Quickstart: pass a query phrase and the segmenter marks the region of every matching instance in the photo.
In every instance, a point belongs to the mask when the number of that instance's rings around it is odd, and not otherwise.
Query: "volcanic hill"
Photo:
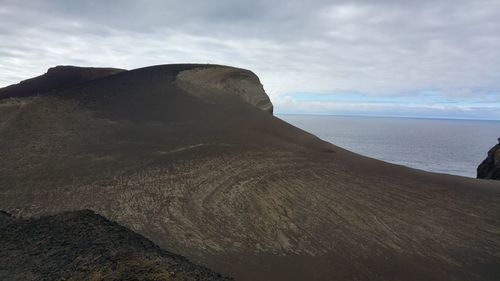
[[[56,89],[44,89],[44,94],[22,89],[15,98],[0,99],[0,208],[18,216],[50,214],[71,210],[91,209],[143,235],[166,250],[188,257],[192,261],[241,280],[497,280],[500,275],[500,182],[429,173],[368,158],[349,152],[290,125],[272,115],[272,105],[256,75],[247,70],[217,65],[161,65],[121,72]]]
[[[0,89],[0,98],[19,97],[41,94],[89,81],[121,72],[126,70],[113,68],[96,68],[86,67],[64,66],[58,66],[48,69],[47,73],[33,78],[22,81],[20,83],[3,88]]]

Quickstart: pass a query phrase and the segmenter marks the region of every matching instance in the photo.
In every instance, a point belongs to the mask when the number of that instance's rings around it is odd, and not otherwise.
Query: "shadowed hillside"
[[[26,219],[17,219],[5,213],[0,213],[0,247],[2,251],[0,258],[0,280],[95,280],[208,280],[229,280],[200,266],[194,265],[183,257],[169,253],[161,249],[145,238],[90,211],[77,211],[64,213],[46,217]]]
[[[0,207],[16,215],[38,215],[78,209],[92,209],[136,231],[163,247],[238,280],[494,280],[500,273],[500,182],[471,179],[430,173],[390,164],[360,156],[325,142],[272,116],[272,107],[257,77],[249,71],[216,65],[161,65],[123,72],[46,95],[0,100]]]
[[[81,83],[101,78],[124,71],[123,69],[109,68],[76,67],[74,66],[57,66],[52,68],[48,69],[47,73],[33,78],[22,81],[18,84],[13,85],[0,89],[0,98],[17,97],[22,97],[47,93],[47,92],[77,85]]]

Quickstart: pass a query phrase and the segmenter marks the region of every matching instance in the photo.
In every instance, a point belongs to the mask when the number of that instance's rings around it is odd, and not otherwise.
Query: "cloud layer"
[[[155,64],[190,62],[227,64],[250,69],[258,74],[276,106],[277,112],[342,113],[348,111],[354,114],[383,114],[384,110],[403,110],[417,104],[415,115],[444,115],[467,117],[474,111],[474,118],[500,118],[500,1],[492,0],[394,1],[200,1],[31,1],[0,0],[0,87],[43,73],[47,68],[59,64],[67,64],[134,68]],[[337,93],[357,92],[367,99],[339,100]],[[432,99],[417,93],[432,91],[447,100]],[[375,110],[384,102],[390,104],[391,109]],[[311,98],[296,99],[292,93],[300,93]],[[329,97],[318,103],[317,95],[325,95]]]

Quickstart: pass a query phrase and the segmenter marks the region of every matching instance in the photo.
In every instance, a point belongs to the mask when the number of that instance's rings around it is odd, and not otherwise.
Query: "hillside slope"
[[[216,65],[163,65],[123,72],[48,95],[0,100],[0,207],[16,215],[50,214],[66,210],[91,209],[136,231],[163,247],[238,280],[494,280],[500,273],[500,182],[470,179],[424,172],[363,157],[327,143],[272,116],[261,85],[250,71]]]
[[[29,96],[47,93],[47,92],[77,85],[86,82],[94,80],[125,71],[124,69],[108,68],[78,67],[73,66],[57,66],[49,69],[45,74],[29,79],[20,82],[20,83],[6,87],[0,89],[0,98],[19,97]]]
[[[159,248],[150,241],[135,233],[88,210],[69,212],[46,217],[25,219],[14,218],[5,213],[0,213],[0,247],[2,251],[0,258],[0,280],[6,281],[11,280],[83,280],[156,280],[160,281],[181,280],[193,280],[220,281],[229,280],[200,266],[194,265],[183,257],[169,253]]]

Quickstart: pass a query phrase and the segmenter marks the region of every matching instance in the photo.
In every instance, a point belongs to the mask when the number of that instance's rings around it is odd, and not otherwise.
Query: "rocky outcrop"
[[[190,92],[199,93],[198,97],[213,102],[219,96],[218,100],[225,100],[220,96],[228,95],[237,96],[246,102],[272,114],[273,112],[273,106],[258,77],[252,71],[237,68],[214,65],[210,66],[208,65],[204,67],[198,67],[180,72],[175,78],[180,86]]]
[[[498,138],[498,143],[488,151],[488,155],[486,159],[478,166],[477,171],[477,178],[485,179],[489,179],[500,180],[500,138]]]
[[[91,211],[83,210],[37,218],[23,219],[15,218],[4,212],[0,211],[0,280],[83,280],[95,281],[100,280],[195,280],[218,281],[230,280],[201,266],[195,265],[185,258],[163,250],[144,237]]]
[[[23,81],[17,84],[9,86],[4,88],[0,88],[0,98],[19,97],[23,97],[41,94],[51,91],[73,86],[85,82],[101,78],[121,72],[126,71],[122,69],[110,68],[80,67],[71,66],[57,66],[49,69],[45,74],[29,79]]]

